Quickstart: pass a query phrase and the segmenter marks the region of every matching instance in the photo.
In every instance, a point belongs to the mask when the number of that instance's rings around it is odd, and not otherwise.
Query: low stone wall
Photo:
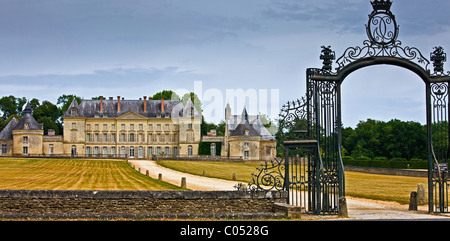
[[[102,219],[119,218],[194,218],[202,217],[207,218],[262,218],[285,217],[286,213],[274,207],[274,203],[286,201],[279,198],[280,194],[276,192],[257,192],[231,191],[74,191],[52,190],[0,190],[0,218],[66,218],[70,219],[89,218],[98,218]]]

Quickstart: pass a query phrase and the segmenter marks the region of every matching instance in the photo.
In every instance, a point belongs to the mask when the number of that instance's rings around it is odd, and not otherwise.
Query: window
[[[99,147],[94,147],[94,154],[97,155],[99,154]]]
[[[107,131],[107,124],[103,124],[103,131]]]
[[[53,154],[54,148],[53,144],[49,144],[49,154]]]
[[[170,153],[170,147],[165,147],[164,155],[165,153],[165,155],[169,155]]]
[[[154,133],[152,136],[152,140],[155,144],[157,141],[157,134]]]
[[[192,156],[193,154],[193,148],[190,144],[188,147],[188,156]]]
[[[192,129],[192,123],[189,123],[188,125],[188,129]]]
[[[107,134],[105,133],[103,133],[102,137],[102,141],[105,142],[107,142]]]
[[[143,124],[139,124],[139,130],[143,130]]]
[[[157,153],[156,152],[157,155],[161,155],[161,148],[162,147],[158,146],[156,151]]]
[[[23,136],[23,144],[27,144],[28,142],[28,136]]]
[[[148,129],[149,127],[149,131],[152,131],[153,129],[153,125],[151,124],[150,123]]]
[[[126,153],[125,147],[123,145],[120,149],[120,155],[121,157],[125,157]]]
[[[143,148],[142,146],[138,148],[138,158],[143,158],[144,157],[144,153]]]
[[[130,133],[129,136],[129,141],[131,142],[135,142],[135,137],[134,133]]]
[[[75,145],[72,145],[71,149],[71,153],[72,155],[76,155],[77,154],[77,150]]]
[[[120,142],[125,142],[125,133],[121,133],[120,136]]]
[[[72,123],[72,129],[76,129],[76,123]]]
[[[100,134],[96,133],[94,135],[94,142],[98,142],[99,140],[99,135]]]
[[[7,154],[7,144],[2,144],[2,154]]]
[[[90,139],[90,134],[86,134],[86,142],[90,142],[91,140],[90,141],[91,137]]]
[[[26,155],[28,154],[28,147],[24,146],[23,149],[23,154]]]
[[[91,147],[86,147],[86,155],[91,155]]]
[[[107,151],[107,147],[103,147],[102,153],[104,157],[105,156],[108,154]]]
[[[178,147],[173,147],[173,155],[176,156],[178,155]]]
[[[129,156],[130,158],[134,158],[134,147],[130,147],[129,152]]]
[[[111,147],[111,153],[114,157],[116,153],[116,147]]]
[[[100,130],[99,129],[99,125],[97,124],[95,124],[94,129],[96,131]]]
[[[216,147],[215,143],[212,143],[210,147],[210,154],[211,156],[215,156],[216,154]]]
[[[244,147],[248,148],[249,146],[249,142],[244,142]]]
[[[187,140],[185,141],[192,142],[194,141],[194,137],[193,133],[187,133]]]
[[[244,158],[248,158],[249,156],[249,151],[244,151]]]
[[[115,130],[115,124],[112,124],[111,126],[111,130]]]
[[[125,130],[125,124],[121,124],[121,130]]]
[[[91,130],[91,126],[92,125],[88,124],[86,125],[86,129],[90,131]]]
[[[160,142],[165,142],[165,134],[161,134],[160,137]]]
[[[170,127],[169,124],[165,124],[165,131],[169,131],[170,130],[169,127]]]
[[[117,134],[113,133],[111,135],[111,140],[109,141],[113,142],[116,142],[116,135]]]
[[[157,124],[157,131],[160,131],[161,129],[161,124]]]
[[[173,130],[176,131],[178,130],[178,125],[176,124],[173,125]]]
[[[130,130],[134,130],[134,124],[130,124]]]
[[[150,158],[153,154],[153,147],[148,147],[148,155]]]

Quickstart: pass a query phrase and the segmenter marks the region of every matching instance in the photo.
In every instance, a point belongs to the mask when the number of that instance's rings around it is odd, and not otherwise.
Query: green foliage
[[[351,166],[370,167],[388,168],[399,169],[428,169],[428,161],[426,160],[415,158],[408,161],[404,158],[396,158],[388,159],[384,157],[378,157],[371,159],[366,157],[358,158],[354,158],[350,156],[343,156],[342,159],[345,165]]]
[[[198,112],[201,113],[202,111],[202,104],[198,96],[193,92],[189,92],[191,93],[187,93],[182,97],[181,102],[185,105],[187,103],[188,99],[192,99],[191,100],[195,107]]]
[[[164,90],[156,93],[152,96],[153,100],[158,100],[162,98],[160,97],[164,97],[165,100],[180,100],[180,97],[174,91],[170,90]]]
[[[61,104],[60,110],[62,111],[62,114],[66,112],[71,103],[74,97],[75,98],[76,98],[78,104],[80,104],[82,100],[81,97],[79,97],[75,95],[66,95],[64,94],[57,99],[57,103],[55,104],[59,105]]]
[[[389,159],[396,158],[402,158],[402,160],[409,160],[413,158],[426,159],[427,153],[426,126],[416,122],[408,121],[393,120],[386,122],[369,119],[366,121],[361,121],[355,129],[348,127],[342,129],[342,140],[343,146],[349,155],[356,159],[362,156],[367,157],[371,159],[377,157],[385,157]]]
[[[198,151],[199,155],[211,155],[211,149],[210,149],[212,144],[214,143],[216,147],[216,151],[215,155],[218,156],[222,155],[221,154],[221,147],[222,143],[220,142],[200,142],[199,145],[199,149]]]

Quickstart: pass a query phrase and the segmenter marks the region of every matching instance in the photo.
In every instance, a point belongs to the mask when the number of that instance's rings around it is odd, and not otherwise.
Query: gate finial
[[[434,73],[437,74],[443,74],[444,70],[444,62],[446,62],[446,54],[444,51],[443,47],[440,46],[432,48],[435,50],[430,54],[430,59],[433,63],[434,69]]]
[[[322,70],[327,71],[331,71],[332,69],[332,62],[335,58],[335,52],[331,50],[331,46],[325,47],[326,46],[321,46],[322,50],[321,52],[320,59],[323,60],[323,65]]]

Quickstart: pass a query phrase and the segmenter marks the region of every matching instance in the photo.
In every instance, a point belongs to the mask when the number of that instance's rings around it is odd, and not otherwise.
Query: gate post
[[[433,160],[432,155],[432,134],[431,127],[432,123],[431,116],[431,87],[429,82],[427,82],[426,85],[426,99],[427,131],[427,138],[428,160],[428,212],[431,213],[433,212],[433,194],[432,167]]]

